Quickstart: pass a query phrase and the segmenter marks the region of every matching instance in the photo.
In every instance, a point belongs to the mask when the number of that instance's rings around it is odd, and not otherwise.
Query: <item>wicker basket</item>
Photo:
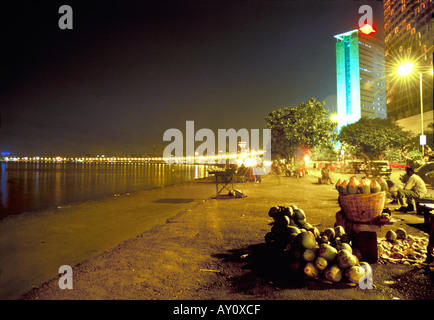
[[[357,222],[370,222],[382,213],[385,203],[385,198],[386,194],[385,191],[369,194],[340,194],[338,200],[342,210],[345,216],[350,220]]]

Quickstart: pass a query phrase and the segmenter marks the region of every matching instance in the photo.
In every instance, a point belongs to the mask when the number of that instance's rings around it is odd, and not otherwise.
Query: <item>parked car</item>
[[[388,162],[389,161],[370,161],[367,166],[366,173],[367,176],[374,176],[372,177],[381,176],[385,176],[389,178],[392,172],[392,170]]]
[[[422,165],[414,170],[415,172],[415,174],[419,175],[424,181],[426,184],[430,183],[429,179],[428,174],[430,171],[434,171],[434,161],[430,161]]]
[[[347,162],[347,172],[351,173],[355,173],[357,174],[361,172],[365,172],[366,168],[366,166],[363,160],[352,160]]]

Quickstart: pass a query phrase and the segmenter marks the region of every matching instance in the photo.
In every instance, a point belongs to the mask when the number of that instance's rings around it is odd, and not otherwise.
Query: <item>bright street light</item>
[[[405,76],[411,73],[414,67],[415,66],[411,63],[408,62],[404,63],[397,69],[397,73],[402,76]]]
[[[422,74],[423,73],[419,72],[419,80],[420,102],[421,122],[421,128],[420,143],[422,150],[422,160],[424,157],[424,144],[427,142],[423,142],[423,139],[427,139],[424,136],[423,115],[423,106],[422,85]],[[398,67],[397,72],[398,74],[402,76],[406,76],[410,74],[413,70],[414,66],[412,63],[406,62],[404,63]]]

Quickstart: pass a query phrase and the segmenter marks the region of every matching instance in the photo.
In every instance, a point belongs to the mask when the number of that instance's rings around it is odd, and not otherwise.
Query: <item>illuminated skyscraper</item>
[[[372,34],[367,35],[357,29],[334,36],[337,40],[336,45],[337,98],[338,130],[344,126],[358,121],[361,117],[374,118],[386,118],[386,104],[384,50],[382,41]]]

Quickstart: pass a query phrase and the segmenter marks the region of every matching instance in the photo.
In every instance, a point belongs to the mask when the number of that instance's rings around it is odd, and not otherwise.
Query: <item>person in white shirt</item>
[[[395,200],[402,206],[396,211],[409,212],[415,210],[412,199],[424,197],[427,192],[425,183],[422,178],[415,174],[413,168],[407,166],[406,171],[408,178],[404,188],[399,188],[395,194]],[[404,198],[408,199],[407,200],[407,207],[404,206]]]

